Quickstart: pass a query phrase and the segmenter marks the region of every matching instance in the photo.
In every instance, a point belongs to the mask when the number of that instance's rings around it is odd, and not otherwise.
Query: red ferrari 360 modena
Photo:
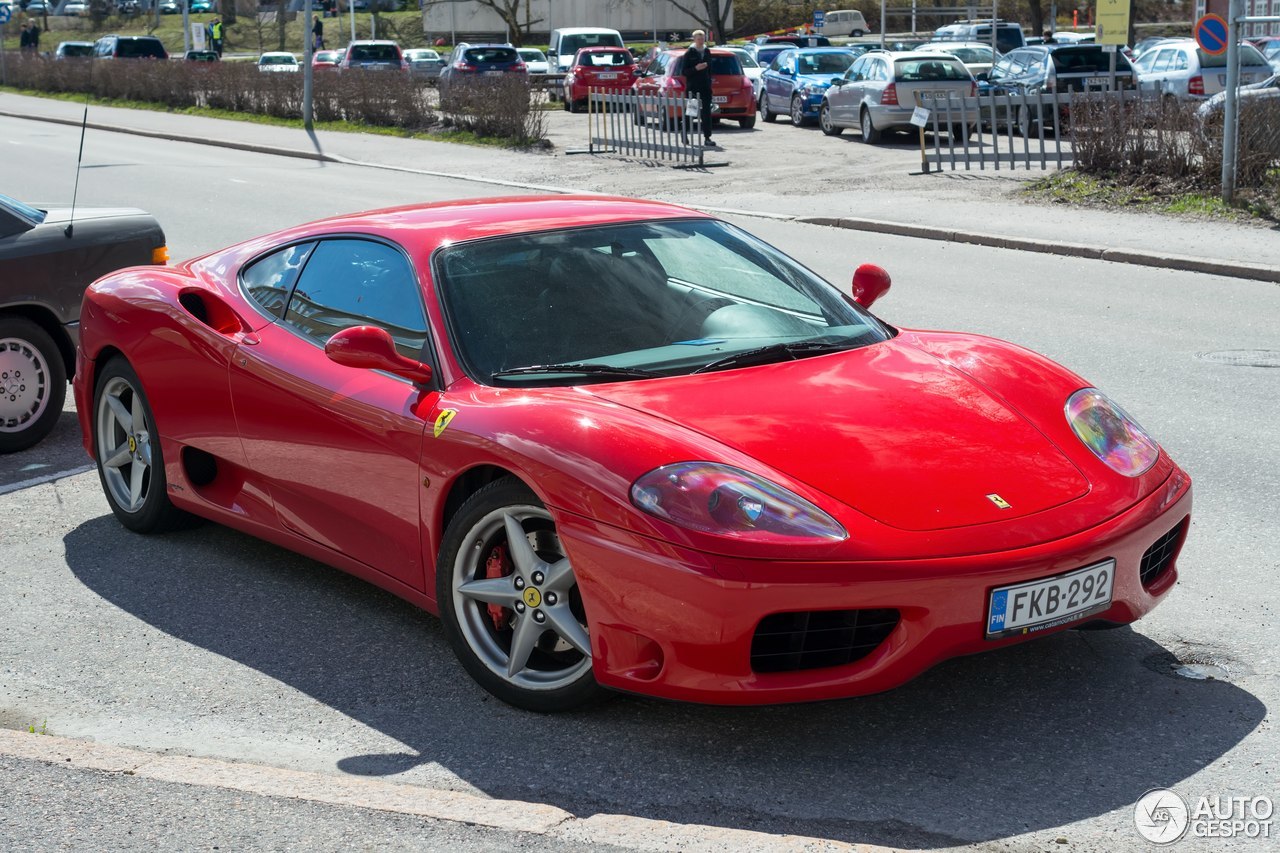
[[[112,511],[130,530],[160,532],[186,512],[221,522],[353,573],[439,615],[461,664],[491,693],[524,709],[560,710],[592,700],[609,688],[674,699],[718,703],[772,703],[844,697],[891,689],[946,658],[1003,646],[1069,627],[1129,624],[1153,608],[1172,587],[1191,509],[1191,480],[1121,408],[1070,371],[1021,347],[982,336],[896,329],[867,310],[890,283],[883,269],[861,267],[844,293],[775,249],[724,221],[668,204],[594,197],[481,199],[377,211],[306,224],[169,267],[133,267],[98,280],[85,298],[74,389],[85,438]]]

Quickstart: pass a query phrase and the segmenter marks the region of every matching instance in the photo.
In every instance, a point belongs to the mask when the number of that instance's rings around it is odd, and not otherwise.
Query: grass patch
[[[1031,182],[1021,192],[1022,196],[1033,201],[1098,208],[1121,209],[1193,219],[1265,224],[1280,221],[1280,192],[1237,189],[1236,204],[1229,206],[1219,196],[1180,183],[1155,179],[1136,182],[1109,176],[1090,175],[1071,170],[1063,171]]]

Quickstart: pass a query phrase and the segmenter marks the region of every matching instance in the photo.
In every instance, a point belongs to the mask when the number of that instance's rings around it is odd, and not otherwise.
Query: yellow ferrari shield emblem
[[[131,435],[128,439],[128,449],[131,454],[135,453],[137,449],[137,443],[135,438]]]
[[[523,598],[526,604],[532,608],[537,608],[541,603],[542,599],[538,589],[531,587],[527,587],[523,594]]]
[[[995,506],[1001,509],[1007,509],[1011,508],[1011,505],[999,495],[994,493],[986,495],[987,499],[991,501]]]
[[[444,409],[439,414],[434,423],[433,430],[434,437],[438,438],[446,429],[458,411],[454,409]]]

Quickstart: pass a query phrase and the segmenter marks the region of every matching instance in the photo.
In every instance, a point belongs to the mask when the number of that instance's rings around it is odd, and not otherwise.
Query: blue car
[[[827,47],[823,48],[792,48],[778,54],[763,75],[759,101],[759,112],[764,121],[772,122],[781,114],[789,115],[794,126],[810,125],[817,120],[823,96],[832,78],[842,76],[855,59],[867,50],[861,47]]]

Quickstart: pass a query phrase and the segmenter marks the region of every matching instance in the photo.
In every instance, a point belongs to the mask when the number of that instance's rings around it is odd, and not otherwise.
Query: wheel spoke
[[[121,446],[107,459],[103,463],[104,467],[109,468],[116,469],[127,462],[132,458],[126,443],[126,445]]]
[[[131,468],[130,479],[130,502],[129,509],[132,510],[141,505],[142,499],[143,484],[144,476],[147,470],[147,466],[135,460]]]
[[[146,429],[146,424],[145,413],[142,406],[142,399],[140,394],[135,392],[132,396],[131,425],[129,430],[141,433]]]
[[[575,582],[572,567],[567,556],[548,566],[545,571],[545,579],[542,585],[543,589],[563,594],[567,594]]]
[[[469,599],[490,604],[496,604],[508,608],[513,607],[518,597],[510,577],[474,580],[461,584],[458,588],[458,592]]]
[[[586,631],[573,615],[567,604],[566,605],[546,608],[547,622],[552,630],[582,654],[587,657],[591,657],[589,637]]]
[[[508,541],[508,552],[511,558],[515,571],[528,582],[530,577],[535,570],[540,567],[541,563],[528,540],[526,532],[512,514],[508,513],[504,515],[504,525]]]
[[[513,677],[525,668],[537,641],[543,632],[543,626],[539,625],[530,617],[526,615],[517,621],[512,638],[507,671],[508,678]]]
[[[113,395],[107,395],[106,400],[117,422],[126,433],[133,433],[133,418],[131,413],[124,405],[119,398]]]

